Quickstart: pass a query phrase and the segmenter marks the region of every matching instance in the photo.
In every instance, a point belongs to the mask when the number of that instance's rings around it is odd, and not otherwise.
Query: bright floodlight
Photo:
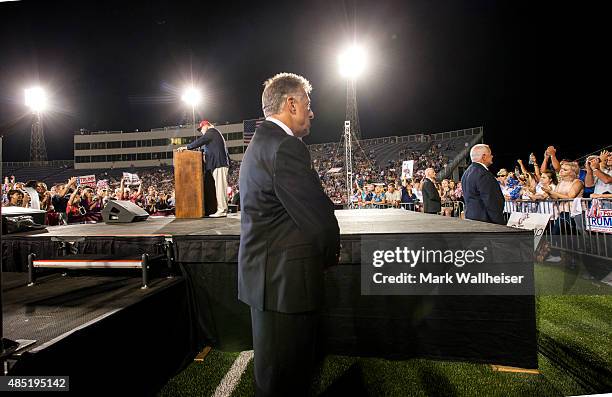
[[[364,71],[365,67],[366,58],[365,51],[360,47],[353,45],[340,54],[338,58],[341,76],[349,78],[356,78]]]
[[[33,87],[35,88],[25,89],[25,102],[26,106],[30,107],[34,112],[40,112],[46,109],[47,105],[47,98],[45,93],[43,89],[39,87]]]
[[[194,88],[187,88],[182,96],[182,100],[188,104],[192,106],[194,106],[201,102],[202,98],[202,95],[200,91]]]

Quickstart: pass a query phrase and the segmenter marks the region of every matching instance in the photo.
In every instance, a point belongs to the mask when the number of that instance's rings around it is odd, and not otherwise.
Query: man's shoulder
[[[469,175],[474,174],[480,175],[485,174],[489,173],[488,172],[481,164],[476,163],[472,163],[466,170],[465,173]]]
[[[222,137],[222,134],[217,128],[213,127],[211,128],[209,128],[204,134],[204,136],[207,136],[211,138],[211,139],[215,139],[219,137]]]

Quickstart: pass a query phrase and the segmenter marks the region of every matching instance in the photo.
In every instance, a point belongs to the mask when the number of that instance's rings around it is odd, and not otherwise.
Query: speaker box
[[[132,222],[143,221],[147,219],[149,215],[144,209],[127,200],[110,200],[101,212],[104,223],[128,223]]]

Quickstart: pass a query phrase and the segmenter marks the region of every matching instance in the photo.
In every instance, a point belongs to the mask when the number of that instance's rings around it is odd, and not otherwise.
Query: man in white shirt
[[[385,194],[385,201],[389,204],[390,204],[394,207],[399,207],[399,203],[401,202],[401,193],[400,191],[395,189],[395,185],[392,183],[390,184],[389,184],[387,192]]]
[[[594,187],[594,194],[599,194],[612,193],[612,157],[609,152],[603,151],[599,156],[586,163],[585,187]]]

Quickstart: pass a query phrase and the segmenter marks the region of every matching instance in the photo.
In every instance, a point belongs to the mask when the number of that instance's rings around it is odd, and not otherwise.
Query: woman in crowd
[[[413,190],[413,184],[404,178],[402,181],[402,198],[401,200],[402,208],[409,210],[415,210],[415,205],[417,201],[417,197]]]
[[[456,201],[460,201],[463,202],[463,198],[462,185],[460,181],[459,181],[456,186],[456,188],[454,192],[454,196]]]
[[[582,198],[584,185],[578,178],[579,168],[578,163],[565,161],[561,163],[559,174],[559,183],[554,189],[550,186],[543,186],[542,189],[552,200],[562,200],[562,202],[554,205],[556,219],[553,225],[553,234],[559,234],[563,229],[564,233],[568,229],[575,230],[575,223],[571,215],[571,200],[581,196]]]
[[[43,182],[37,180],[34,187],[38,194],[39,202],[40,209],[46,211],[50,211],[52,207],[51,202],[51,194],[47,189],[47,185]]]
[[[99,196],[97,196],[92,188],[87,187],[83,189],[83,195],[81,199],[82,206],[85,210],[85,214],[83,216],[83,221],[88,222],[97,222],[102,221],[101,212],[103,208],[102,201]]]
[[[528,197],[532,200],[545,200],[549,198],[549,194],[545,192],[544,188],[554,191],[556,187],[555,178],[556,180],[556,175],[550,171],[545,171],[540,174],[540,180],[534,188],[529,190]]]
[[[68,200],[66,208],[66,214],[68,219],[68,223],[78,223],[83,222],[84,218],[83,218],[86,213],[86,209],[82,205],[82,193],[81,188],[78,188],[73,191]]]
[[[20,190],[14,189],[10,189],[7,194],[8,198],[8,202],[7,206],[22,207],[26,206],[27,202],[26,202],[24,193]]]
[[[378,185],[376,185],[374,191],[373,197],[372,199],[372,203],[378,205],[382,205],[386,204],[386,202],[384,192],[382,186]]]
[[[439,193],[441,201],[442,209],[442,215],[449,217],[452,216],[453,209],[454,207],[452,191],[450,187],[449,179],[444,179],[441,183],[439,189]]]
[[[144,209],[150,214],[157,212],[158,208],[158,196],[154,186],[150,186],[147,190],[147,194],[145,198],[145,205]]]

